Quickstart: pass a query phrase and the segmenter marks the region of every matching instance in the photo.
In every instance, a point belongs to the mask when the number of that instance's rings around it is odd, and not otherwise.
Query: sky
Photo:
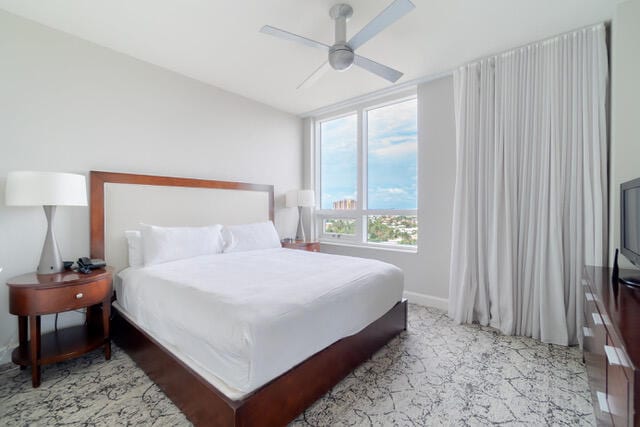
[[[367,151],[368,209],[417,209],[417,101],[413,99],[367,111],[367,128],[368,140],[366,144]],[[351,198],[357,200],[357,114],[350,115],[321,123],[321,209],[332,209],[334,201]]]

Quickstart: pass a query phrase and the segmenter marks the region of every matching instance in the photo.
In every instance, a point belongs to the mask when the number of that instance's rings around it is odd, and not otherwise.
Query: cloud
[[[378,187],[369,191],[369,209],[415,209],[417,206],[417,199],[415,189],[408,187]]]
[[[322,154],[331,156],[338,155],[343,155],[346,153],[355,153],[357,150],[357,115],[352,115],[332,120],[321,123],[320,130],[322,145],[321,144]]]
[[[377,190],[379,193],[393,195],[399,195],[399,194],[403,195],[407,194],[407,191],[401,188],[383,188]]]
[[[369,147],[369,156],[390,157],[400,157],[410,155],[416,155],[417,151],[417,141],[413,140],[406,140],[406,139],[401,142],[384,141],[377,144],[373,147]]]
[[[386,136],[397,134],[416,134],[417,130],[417,101],[414,99],[408,101],[379,108],[368,111],[368,130],[369,138],[383,138]]]
[[[417,105],[416,100],[410,100],[401,103],[368,111],[368,151],[370,156],[390,157],[415,156],[417,149]]]
[[[373,109],[367,111],[367,138],[365,142],[369,160],[368,167],[368,202],[370,209],[416,209],[417,100],[413,99],[408,101]],[[322,206],[327,207],[332,201],[348,198],[356,198],[355,189],[357,181],[357,130],[358,122],[356,114],[320,123],[321,138]]]

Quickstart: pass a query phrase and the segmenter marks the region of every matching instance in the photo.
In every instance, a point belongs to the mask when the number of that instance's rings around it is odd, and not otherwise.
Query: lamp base
[[[296,240],[306,242],[306,238],[303,221],[302,212],[302,207],[298,207],[299,219],[298,224],[298,228],[296,234]]]
[[[43,206],[48,225],[44,243],[40,259],[40,262],[37,268],[37,274],[54,274],[64,271],[64,267],[63,263],[53,230],[53,223],[55,216],[56,206]]]

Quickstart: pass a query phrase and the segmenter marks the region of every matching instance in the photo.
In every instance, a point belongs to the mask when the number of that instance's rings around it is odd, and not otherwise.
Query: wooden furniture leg
[[[111,355],[110,330],[110,316],[111,300],[111,296],[103,301],[102,308],[102,317],[103,333],[105,342],[104,343],[105,359],[110,361]]]
[[[26,349],[28,342],[28,316],[18,316],[19,347],[22,349]],[[26,365],[20,365],[20,369],[22,370],[26,369]]]
[[[32,387],[39,387],[41,378],[40,359],[40,352],[41,348],[40,339],[40,315],[29,316],[30,344],[31,365],[32,377]]]

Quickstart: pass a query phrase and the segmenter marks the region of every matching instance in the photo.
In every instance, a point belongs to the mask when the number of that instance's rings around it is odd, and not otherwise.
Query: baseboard
[[[415,304],[425,306],[438,308],[444,310],[448,310],[448,299],[433,296],[425,294],[408,291],[404,291],[403,295],[409,302]]]
[[[11,355],[13,350],[18,344],[16,341],[15,343],[11,343],[8,345],[2,348],[0,348],[0,365],[2,365],[11,362]]]

